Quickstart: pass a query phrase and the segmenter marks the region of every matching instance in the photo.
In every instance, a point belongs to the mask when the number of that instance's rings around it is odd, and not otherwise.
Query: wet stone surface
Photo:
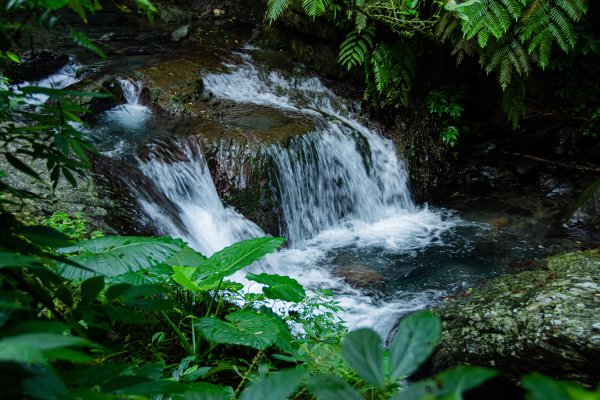
[[[439,347],[433,359],[434,368],[441,369],[463,363],[490,366],[500,369],[515,377],[533,370],[562,379],[570,379],[592,386],[596,384],[599,376],[596,368],[600,360],[600,321],[597,310],[600,305],[600,250],[554,256],[546,259],[544,269],[503,276],[476,288],[467,296],[450,300],[435,308],[443,321],[443,332]]]

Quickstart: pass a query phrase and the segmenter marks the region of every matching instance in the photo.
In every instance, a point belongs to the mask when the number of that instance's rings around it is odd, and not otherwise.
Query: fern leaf
[[[310,17],[315,18],[324,14],[329,1],[325,0],[303,0],[302,6],[306,14]]]
[[[563,10],[569,17],[572,21],[578,22],[587,12],[587,3],[581,0],[556,0],[556,6]]]
[[[521,81],[517,81],[509,86],[506,90],[503,91],[502,100],[502,106],[513,128],[516,129],[518,125],[520,118],[525,115],[526,111],[525,104],[525,93],[526,95],[525,87]]]
[[[278,19],[283,13],[287,7],[291,4],[291,0],[268,0],[267,7],[267,11],[266,16],[269,23],[271,23]]]
[[[360,32],[356,29],[348,33],[345,39],[340,46],[338,61],[349,70],[353,67],[364,63],[368,53],[373,46],[373,37],[375,32],[373,28],[367,28]]]

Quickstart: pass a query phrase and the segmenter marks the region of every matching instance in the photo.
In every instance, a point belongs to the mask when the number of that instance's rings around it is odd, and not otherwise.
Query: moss
[[[494,365],[516,376],[536,370],[559,378],[576,380],[589,385],[594,384],[598,376],[593,367],[600,358],[600,336],[597,329],[598,321],[597,310],[600,303],[600,250],[579,253],[571,253],[547,258],[545,269],[500,277],[475,290],[470,296],[452,300],[440,306],[437,310],[443,320],[444,329],[440,347],[434,358],[434,365],[439,369],[462,363],[481,365]]]

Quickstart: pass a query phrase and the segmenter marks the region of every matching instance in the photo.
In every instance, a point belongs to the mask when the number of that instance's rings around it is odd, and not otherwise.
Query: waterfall
[[[334,274],[336,251],[367,249],[372,253],[411,252],[442,241],[442,235],[454,226],[456,222],[424,207],[417,207],[411,199],[407,183],[407,174],[392,142],[362,123],[355,113],[358,105],[337,96],[316,78],[285,77],[276,72],[263,71],[247,59],[242,65],[227,65],[231,72],[204,76],[204,86],[214,97],[238,103],[248,103],[306,116],[317,122],[316,130],[296,137],[287,144],[272,145],[265,152],[276,167],[271,184],[279,201],[289,248],[268,256],[265,261],[251,268],[256,270],[293,276],[309,290],[317,288],[332,289],[347,311],[343,316],[350,328],[370,326],[385,334],[392,328],[397,315],[421,308],[442,294],[438,291],[428,290],[409,293],[400,288],[387,300],[373,298],[369,293],[352,287]],[[182,238],[207,256],[239,240],[264,235],[260,228],[231,208],[225,207],[219,198],[200,143],[190,138],[171,137],[169,145],[156,141],[144,157],[137,159],[138,167],[177,208],[177,215],[168,214],[141,189],[137,190],[140,204],[162,233]],[[139,87],[131,82],[121,81],[128,100],[138,99]],[[143,126],[142,118],[136,122],[138,127]],[[119,118],[112,109],[111,118]],[[243,281],[243,273],[234,277]]]
[[[142,83],[126,78],[116,78],[121,87],[125,103],[112,108],[101,114],[100,119],[101,124],[96,128],[92,140],[104,155],[117,158],[128,155],[135,149],[135,139],[147,133],[147,123],[150,119],[152,115],[151,109],[144,105],[140,104],[140,99],[142,87]]]
[[[335,95],[316,78],[298,78],[286,79],[275,72],[262,73],[251,64],[246,64],[230,73],[209,75],[204,78],[204,87],[216,96],[240,103],[253,103],[318,116],[320,124],[314,132],[293,138],[288,146],[276,145],[269,149],[269,154],[275,161],[278,168],[277,185],[284,217],[286,234],[291,244],[297,246],[324,230],[346,224],[353,219],[371,223],[399,213],[416,212],[408,189],[406,172],[395,151],[393,143],[360,123],[350,110],[357,106]]]
[[[140,97],[142,85],[138,82],[123,78],[119,78],[118,81],[121,86],[126,103],[105,112],[105,119],[129,131],[136,131],[144,129],[146,122],[151,115],[151,110],[146,106],[140,104]]]
[[[148,214],[160,219],[156,225],[166,234],[184,238],[203,254],[208,256],[233,243],[241,240],[264,235],[259,227],[231,208],[223,206],[211,176],[205,159],[199,144],[192,139],[176,142],[177,152],[168,150],[174,145],[156,146],[161,148],[160,154],[151,151],[145,160],[137,159],[142,172],[155,183],[157,189],[179,207],[180,211],[179,219],[184,226],[180,228],[172,219],[155,210],[156,205],[144,198],[139,201]]]

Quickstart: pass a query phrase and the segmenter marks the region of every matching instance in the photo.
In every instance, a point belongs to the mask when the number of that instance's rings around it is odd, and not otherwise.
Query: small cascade
[[[144,160],[138,159],[140,170],[155,184],[156,188],[175,204],[181,210],[178,219],[183,225],[177,224],[174,219],[156,210],[157,205],[146,199],[141,199],[141,204],[148,214],[157,218],[157,226],[166,234],[184,238],[203,254],[208,256],[221,249],[235,242],[265,234],[257,225],[248,220],[231,208],[224,206],[219,197],[199,143],[192,139],[182,140],[163,146],[159,144],[154,146],[159,152],[151,150]]]
[[[126,103],[117,106],[104,112],[100,117],[101,125],[97,128],[93,139],[96,143],[97,147],[101,149],[103,154],[110,157],[122,157],[132,152],[136,138],[145,133],[147,124],[152,115],[151,109],[144,105],[140,104],[142,86],[141,82],[137,82],[127,78],[118,78]]]
[[[105,117],[106,121],[114,124],[128,131],[135,131],[143,129],[147,120],[151,114],[151,110],[140,103],[140,98],[142,86],[141,83],[119,77],[118,82],[120,83],[126,102],[125,103],[105,112]]]
[[[316,131],[293,139],[288,146],[274,145],[268,152],[278,166],[277,187],[284,216],[286,234],[291,244],[297,246],[325,230],[346,225],[354,220],[371,223],[399,214],[416,212],[407,184],[407,175],[395,151],[393,143],[360,123],[350,110],[357,106],[337,96],[315,78],[297,78],[287,79],[275,72],[263,73],[251,64],[246,64],[227,74],[209,75],[204,78],[204,86],[216,96],[237,102],[259,104],[303,113],[318,117],[320,122]]]
[[[55,73],[43,79],[36,82],[27,82],[15,85],[13,86],[17,89],[29,86],[36,86],[55,89],[63,89],[76,83],[81,80],[81,76],[78,75],[78,71],[83,66],[71,60],[70,62],[65,65]],[[32,105],[39,105],[44,103],[49,97],[47,94],[38,93],[26,99],[26,103]]]

